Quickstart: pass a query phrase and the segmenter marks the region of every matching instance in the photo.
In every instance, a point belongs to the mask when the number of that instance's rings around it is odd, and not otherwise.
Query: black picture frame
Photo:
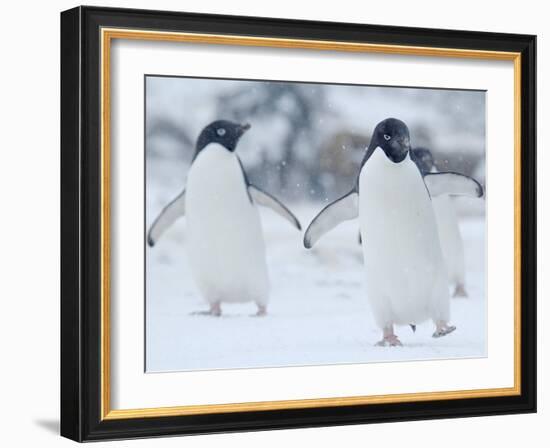
[[[292,20],[91,7],[77,7],[61,14],[61,435],[79,441],[307,427],[536,412],[536,274],[537,266],[536,241],[536,36],[526,35]],[[100,31],[101,27],[139,29],[292,39],[319,40],[510,52],[521,53],[521,239],[521,302],[520,311],[521,333],[521,394],[510,396],[308,408],[123,419],[101,419],[101,396],[101,205],[100,100],[101,96]]]

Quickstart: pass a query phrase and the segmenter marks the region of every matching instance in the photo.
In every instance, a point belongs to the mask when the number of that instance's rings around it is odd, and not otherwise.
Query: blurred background
[[[310,201],[330,201],[348,191],[355,180],[362,157],[375,125],[385,117],[401,118],[410,127],[412,147],[423,146],[432,149],[439,170],[453,170],[475,177],[480,183],[485,184],[485,93],[478,91],[447,90],[255,81],[239,81],[149,76],[146,81],[146,148],[148,181],[162,183],[177,189],[181,186],[194,152],[195,141],[204,126],[218,118],[251,123],[252,129],[239,144],[238,152],[250,179],[283,199],[293,202]]]

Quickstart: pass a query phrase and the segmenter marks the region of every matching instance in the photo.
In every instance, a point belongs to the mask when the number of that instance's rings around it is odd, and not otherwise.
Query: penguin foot
[[[456,330],[456,326],[444,324],[442,325],[438,325],[435,332],[433,333],[432,337],[435,338],[439,338],[447,335],[451,333]]]
[[[220,317],[222,313],[221,311],[221,307],[219,303],[211,305],[211,306],[209,310],[199,311],[195,311],[189,314],[199,316],[209,316]]]
[[[463,284],[457,284],[454,291],[453,296],[453,298],[467,298],[468,296],[468,294]]]
[[[399,339],[395,334],[390,335],[384,336],[384,338],[376,343],[375,346],[384,347],[392,347],[403,346],[403,345]]]
[[[263,305],[258,305],[258,309],[256,313],[251,315],[253,317],[263,317],[267,315],[267,307]]]

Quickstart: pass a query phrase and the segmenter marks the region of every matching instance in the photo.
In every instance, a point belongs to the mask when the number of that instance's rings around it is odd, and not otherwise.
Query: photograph
[[[486,234],[486,91],[416,87],[297,82],[287,80],[222,79],[145,74],[144,79],[145,160],[144,223],[145,280],[145,373],[167,372],[477,358],[487,357]]]
[[[495,28],[478,24],[470,31],[452,23],[455,16],[432,14],[426,28],[404,8],[393,8],[391,20],[375,13],[314,15],[296,3],[289,14],[260,15],[258,10],[181,11],[75,6],[60,14],[60,89],[39,89],[60,94],[61,128],[47,125],[60,142],[60,203],[60,314],[61,333],[55,339],[59,380],[59,434],[77,442],[152,438],[222,433],[270,430],[269,440],[283,429],[329,430],[334,426],[369,425],[367,439],[387,444],[375,431],[388,423],[421,428],[414,436],[398,430],[400,444],[422,439],[428,425],[435,427],[434,438],[467,445],[469,431],[449,431],[450,426],[483,415],[481,424],[502,427],[499,416],[539,412],[537,314],[537,220],[537,135],[537,34],[517,33],[517,10]]]

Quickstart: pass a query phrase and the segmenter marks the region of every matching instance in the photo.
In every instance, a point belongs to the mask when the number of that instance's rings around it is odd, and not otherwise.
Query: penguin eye
[[[224,136],[226,134],[226,130],[223,128],[218,128],[217,131],[216,130],[218,136]]]
[[[384,138],[387,142],[388,141],[391,139],[391,136],[387,134],[384,134]]]

